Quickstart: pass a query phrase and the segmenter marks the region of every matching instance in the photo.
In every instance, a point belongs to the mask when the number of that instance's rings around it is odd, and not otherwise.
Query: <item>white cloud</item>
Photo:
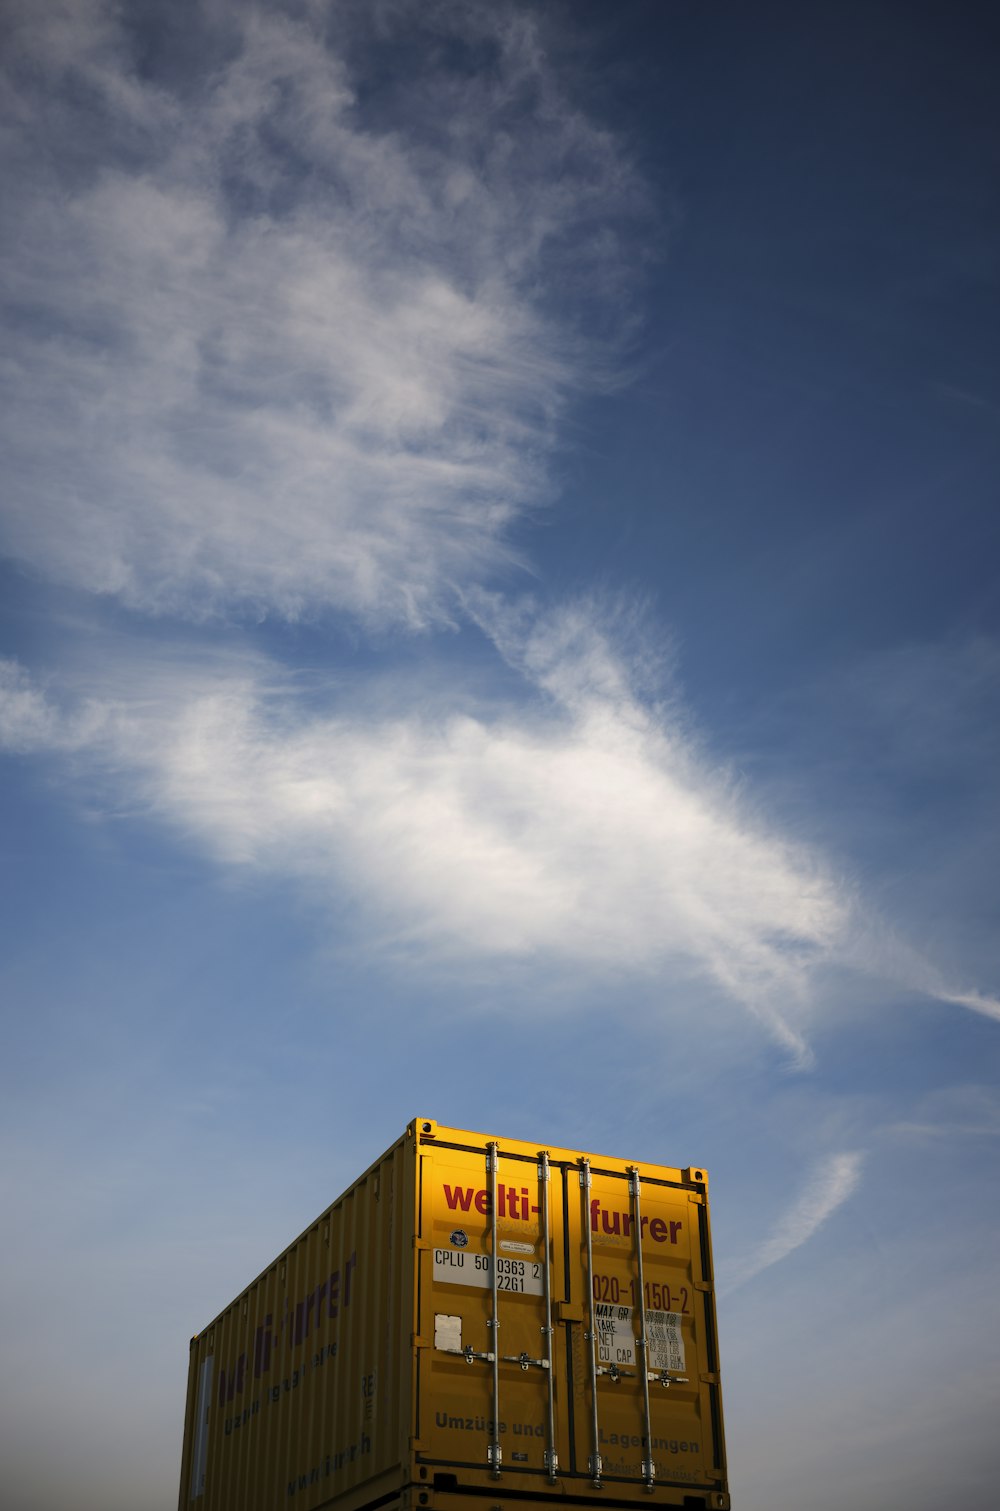
[[[695,741],[676,702],[655,698],[655,658],[643,644],[633,615],[583,602],[549,614],[480,597],[477,618],[524,680],[517,705],[488,704],[449,685],[439,701],[424,687],[367,678],[363,689],[319,692],[258,657],[116,663],[63,715],[12,665],[0,681],[0,742],[15,750],[70,750],[111,777],[104,800],[144,806],[225,865],[299,879],[315,903],[358,913],[358,931],[382,952],[455,962],[519,961],[652,983],[700,976],[749,1009],[799,1064],[808,1063],[807,1026],[825,970],[843,966],[998,1018],[998,1003],[980,992],[953,989],[914,949],[892,936],[812,850],[781,835],[754,808],[746,792]]]
[[[779,1221],[771,1235],[743,1259],[721,1267],[723,1292],[730,1292],[787,1257],[811,1239],[836,1210],[853,1195],[860,1181],[864,1156],[857,1152],[845,1152],[829,1156],[816,1168],[799,1198]]]
[[[61,723],[57,712],[48,702],[43,693],[32,684],[31,680],[17,662],[6,658],[0,661],[0,749],[15,754],[57,747],[61,738]]]
[[[806,995],[811,964],[831,951],[845,918],[845,904],[812,857],[766,832],[722,775],[706,770],[667,715],[642,705],[608,643],[573,611],[536,623],[522,650],[547,698],[531,712],[443,713],[417,707],[389,714],[317,713],[267,685],[275,670],[250,663],[224,674],[141,673],[142,697],[90,697],[94,757],[121,785],[227,865],[252,866],[304,879],[313,894],[356,904],[385,947],[463,958],[538,959],[655,978],[668,963],[706,976],[752,1009],[794,1056],[807,1053],[795,1017]],[[37,725],[37,745],[58,744],[50,710]]]
[[[928,1094],[910,1119],[897,1121],[888,1125],[886,1131],[893,1136],[936,1142],[955,1139],[1000,1138],[1000,1095],[995,1088],[972,1084],[938,1089]]]
[[[636,192],[618,146],[560,96],[529,19],[505,8],[429,7],[422,23],[491,50],[491,68],[450,74],[427,44],[410,83],[407,136],[354,98],[345,37],[324,42],[324,26],[362,25],[365,9],[296,20],[276,6],[207,5],[193,9],[190,23],[208,58],[189,58],[182,88],[138,68],[142,37],[126,29],[119,7],[92,3],[22,12],[7,54],[6,164],[16,192],[5,248],[10,319],[1,374],[7,467],[6,550],[56,579],[119,598],[142,611],[200,616],[235,610],[295,616],[331,605],[371,621],[421,626],[451,617],[455,589],[510,561],[503,533],[515,517],[547,497],[546,460],[566,393],[584,378],[581,345],[554,313],[560,288],[585,277],[615,304],[619,258],[606,232]],[[391,32],[422,13],[386,7],[378,15]]]
[[[848,939],[844,940],[843,959],[845,964],[931,998],[965,1008],[982,1016],[1000,1021],[1000,1001],[980,991],[956,986],[919,950],[885,923],[874,910],[867,909],[858,914]]]
[[[10,754],[29,754],[39,751],[71,751],[92,746],[97,741],[107,710],[99,703],[84,701],[69,714],[62,713],[35,684],[16,660],[0,657],[0,751]]]
[[[950,1002],[997,1021],[1000,1021],[1000,1002],[979,992],[968,992],[954,991],[942,984],[928,993],[942,1000]]]

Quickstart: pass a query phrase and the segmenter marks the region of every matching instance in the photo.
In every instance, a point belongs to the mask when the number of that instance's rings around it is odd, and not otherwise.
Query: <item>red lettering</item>
[[[447,1206],[451,1210],[459,1209],[465,1212],[469,1211],[472,1203],[473,1193],[470,1188],[453,1188],[446,1183],[443,1188]]]
[[[590,1203],[591,1230],[595,1233],[603,1232],[606,1236],[617,1236],[632,1237],[634,1230],[634,1219],[631,1213],[603,1209],[599,1198],[593,1198]],[[668,1221],[660,1217],[651,1217],[643,1215],[641,1219],[641,1230],[643,1237],[649,1236],[654,1242],[677,1244],[677,1235],[684,1225],[679,1221]]]
[[[490,1200],[489,1195],[485,1190],[481,1190],[476,1193],[475,1200],[476,1209],[483,1215],[488,1215],[490,1208]]]

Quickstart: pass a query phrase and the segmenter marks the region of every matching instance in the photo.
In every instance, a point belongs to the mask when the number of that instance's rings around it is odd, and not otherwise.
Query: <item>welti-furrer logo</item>
[[[462,1229],[455,1229],[450,1236],[450,1241],[453,1246],[463,1248],[468,1245],[468,1236]]]

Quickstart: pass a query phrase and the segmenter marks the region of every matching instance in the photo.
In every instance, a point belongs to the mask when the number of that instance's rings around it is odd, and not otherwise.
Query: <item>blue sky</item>
[[[986,1503],[996,1479],[1000,960],[997,955],[999,350],[996,23],[982,7],[692,4],[136,3],[13,0],[3,21],[0,678],[4,1052],[3,1457],[11,1506],[114,1511],[174,1504],[188,1339],[418,1113],[472,1128],[711,1171],[733,1503],[746,1511]]]

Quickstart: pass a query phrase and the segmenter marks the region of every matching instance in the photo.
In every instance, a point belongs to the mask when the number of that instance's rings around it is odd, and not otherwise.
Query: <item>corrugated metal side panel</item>
[[[278,1505],[313,1511],[336,1497],[345,1510],[400,1487],[405,1480],[411,1410],[407,1386],[413,1317],[413,1242],[416,1191],[413,1135],[409,1131],[307,1230],[203,1333],[192,1342],[179,1511],[273,1511]]]

